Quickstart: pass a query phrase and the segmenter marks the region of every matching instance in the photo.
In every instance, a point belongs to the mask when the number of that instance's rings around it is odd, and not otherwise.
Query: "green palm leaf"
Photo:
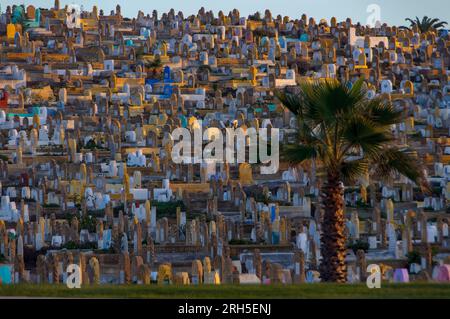
[[[368,118],[375,123],[381,125],[390,125],[395,124],[400,122],[402,118],[402,111],[397,111],[390,102],[386,101],[381,98],[377,97],[367,102],[365,105],[367,117]]]
[[[382,178],[388,177],[394,174],[398,173],[408,178],[415,183],[420,186],[424,181],[423,176],[417,156],[415,156],[413,151],[406,149],[390,148],[385,150],[379,154],[375,157],[376,161],[375,171],[376,175]]]
[[[313,159],[317,157],[317,150],[314,146],[302,145],[290,144],[292,145],[287,145],[282,147],[281,155],[283,159],[291,163],[296,164],[301,163],[307,160]]]
[[[350,147],[354,147],[361,148],[364,153],[370,156],[373,156],[379,153],[382,149],[383,145],[393,140],[392,136],[382,127],[376,125],[366,118],[360,116],[356,116],[348,121],[343,132],[343,137]]]
[[[448,23],[437,18],[429,18],[428,16],[424,16],[421,20],[417,16],[414,20],[410,18],[406,18],[405,20],[410,23],[411,28],[415,26],[417,26],[421,32],[421,33],[425,33],[434,29],[437,30],[445,27]]]
[[[356,161],[345,162],[342,164],[341,171],[341,175],[344,183],[348,184],[352,184],[356,182],[360,177],[366,174],[369,168],[369,164],[367,160],[354,160]]]
[[[294,115],[299,115],[301,112],[301,106],[302,104],[300,100],[300,96],[292,94],[289,94],[285,92],[281,91],[275,91],[275,95],[283,105],[289,109]]]

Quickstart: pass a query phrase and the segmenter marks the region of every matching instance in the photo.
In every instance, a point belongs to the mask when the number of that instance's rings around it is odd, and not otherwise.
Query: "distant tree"
[[[257,21],[261,21],[262,19],[261,14],[258,10],[255,14],[249,16],[249,19],[252,20]]]
[[[429,18],[428,16],[424,16],[421,20],[418,16],[414,20],[410,18],[406,18],[405,20],[410,23],[410,27],[403,26],[402,28],[410,30],[411,29],[416,26],[417,26],[421,33],[424,33],[429,31],[441,29],[448,25],[448,23],[437,18]]]

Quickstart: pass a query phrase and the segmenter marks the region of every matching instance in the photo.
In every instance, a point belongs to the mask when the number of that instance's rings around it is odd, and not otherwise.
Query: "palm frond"
[[[333,121],[333,117],[332,113],[330,109],[324,100],[326,99],[326,88],[324,83],[317,82],[313,83],[300,83],[301,94],[303,99],[303,104],[304,118],[311,122],[315,124],[314,126],[318,125],[325,122],[328,123]]]
[[[434,23],[434,28],[436,29],[440,29],[445,27],[449,24],[448,23],[444,21],[440,21],[442,22],[439,22],[435,24]]]
[[[350,183],[367,173],[369,166],[373,164],[376,174],[383,178],[398,172],[417,183],[425,181],[419,162],[410,151],[397,149],[392,147],[393,135],[390,129],[391,125],[399,123],[402,118],[402,112],[395,109],[389,101],[379,98],[367,99],[366,90],[363,80],[356,81],[351,87],[346,84],[331,80],[319,82],[305,82],[300,84],[300,95],[290,95],[286,92],[276,93],[280,101],[298,116],[298,142],[293,145],[282,146],[281,153],[282,158],[288,162],[298,164],[307,160],[316,159],[320,160],[323,170],[331,172],[339,172],[342,181]]]
[[[361,106],[366,98],[366,90],[363,85],[365,81],[359,80],[353,84],[351,89],[347,85],[335,80],[327,80],[325,81],[310,83],[302,83],[300,86],[303,105],[304,118],[309,120],[309,126],[314,127],[321,125],[322,132],[329,131],[334,131],[334,128],[343,120],[341,119],[349,115],[358,111],[356,109]]]
[[[293,164],[298,164],[303,162],[307,160],[313,159],[317,157],[317,150],[315,147],[307,145],[292,144],[288,145],[282,146],[281,153],[281,158]]]
[[[445,27],[448,23],[437,18],[429,18],[428,16],[424,16],[421,20],[417,16],[414,20],[410,18],[406,18],[405,20],[410,23],[411,28],[412,27],[417,26],[422,33],[425,33],[433,29],[439,29]]]
[[[411,27],[404,26],[400,26],[399,29],[404,30],[406,30],[411,31]]]
[[[359,148],[365,153],[363,154],[371,157],[376,156],[382,149],[383,146],[394,139],[385,128],[381,127],[381,128],[373,123],[368,119],[360,116],[355,116],[347,123],[342,134],[343,139],[347,142],[347,150],[354,147]],[[342,154],[345,156],[348,154]]]
[[[387,178],[397,173],[406,177],[418,185],[423,185],[424,181],[424,176],[419,163],[417,156],[415,156],[413,151],[407,149],[389,148],[379,154],[374,161],[375,173],[379,178]]]
[[[366,174],[369,168],[369,164],[367,160],[363,159],[359,160],[355,160],[355,161],[344,162],[341,166],[340,172],[344,183],[348,184],[352,184],[357,181],[360,177]]]
[[[389,125],[396,124],[401,122],[403,112],[395,110],[394,106],[388,101],[382,98],[377,97],[368,101],[365,105],[367,118],[376,123],[380,125]]]
[[[295,115],[300,115],[301,111],[301,99],[299,95],[296,95],[288,93],[283,91],[278,90],[274,92],[276,97],[277,97],[282,104],[286,107]]]
[[[429,19],[428,22],[429,24],[433,26],[433,25],[437,24],[440,20],[436,18],[432,18],[434,19]]]

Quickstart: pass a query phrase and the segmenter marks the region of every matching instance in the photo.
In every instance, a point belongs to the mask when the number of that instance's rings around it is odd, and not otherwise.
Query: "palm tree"
[[[402,27],[402,28],[409,29],[414,27],[417,26],[421,33],[423,33],[434,30],[437,30],[445,27],[448,23],[437,18],[429,18],[428,16],[424,16],[421,21],[417,16],[414,20],[410,18],[404,19],[409,22],[410,22],[410,28],[406,27]]]
[[[346,249],[344,205],[344,183],[353,184],[357,179],[370,173],[381,178],[386,178],[394,173],[400,173],[419,185],[423,185],[423,175],[417,159],[411,150],[397,147],[394,143],[394,137],[391,131],[391,125],[401,122],[402,112],[395,110],[391,104],[380,97],[369,100],[363,80],[358,81],[352,85],[334,80],[328,80],[321,82],[305,83],[300,85],[300,94],[281,92],[276,93],[281,103],[298,117],[298,143],[285,146],[283,152],[285,159],[294,164],[312,160],[316,162],[325,179],[321,192],[321,203],[324,210],[321,239],[321,251],[322,259],[320,269],[322,282],[346,282],[346,267],[345,263]]]
[[[258,21],[262,21],[261,12],[257,11],[255,14],[251,15],[249,15],[249,20]]]

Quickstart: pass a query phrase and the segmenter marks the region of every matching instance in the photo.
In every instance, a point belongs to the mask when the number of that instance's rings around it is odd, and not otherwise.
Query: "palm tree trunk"
[[[333,172],[329,172],[326,183],[322,188],[322,205],[324,209],[324,213],[322,225],[321,244],[321,252],[322,258],[320,268],[321,280],[324,282],[333,282],[342,283],[346,282],[346,266],[345,262],[346,250],[345,225],[344,206],[344,188],[340,180],[338,173]]]

